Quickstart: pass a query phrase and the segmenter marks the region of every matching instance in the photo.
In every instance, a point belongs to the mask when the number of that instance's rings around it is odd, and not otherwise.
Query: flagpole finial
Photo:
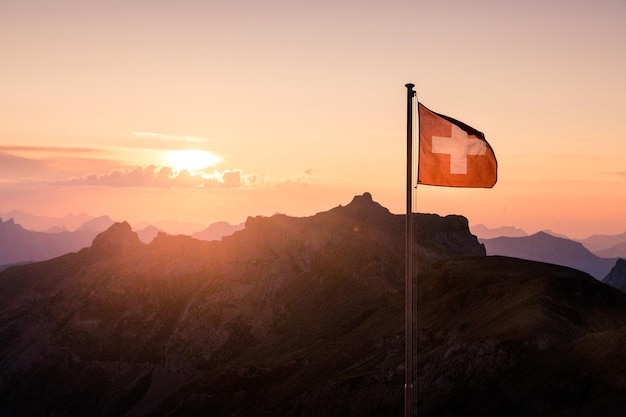
[[[411,97],[415,97],[416,93],[414,90],[415,85],[411,83],[404,84],[407,89]]]

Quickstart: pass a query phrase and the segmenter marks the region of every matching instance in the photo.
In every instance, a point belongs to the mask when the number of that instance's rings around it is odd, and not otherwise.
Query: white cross
[[[484,141],[477,138],[470,138],[466,132],[454,124],[451,124],[451,137],[446,137],[432,136],[432,152],[442,154],[450,154],[450,174],[467,174],[467,155],[486,155],[486,145]]]

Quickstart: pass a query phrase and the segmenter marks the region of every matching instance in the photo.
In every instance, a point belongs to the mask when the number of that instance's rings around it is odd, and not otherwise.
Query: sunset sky
[[[249,216],[283,213],[303,217],[349,202],[353,196],[367,191],[382,205],[401,215],[405,208],[406,83],[414,83],[420,101],[434,111],[454,117],[484,132],[499,161],[499,181],[493,189],[457,189],[419,185],[415,195],[415,211],[465,215],[472,224],[520,227],[530,234],[546,228],[575,238],[626,232],[626,0],[534,0],[522,1],[470,0],[318,0],[314,1],[202,0],[0,0],[0,213],[18,210],[49,217],[84,212],[132,222],[172,219],[209,224],[217,221],[242,222]]]

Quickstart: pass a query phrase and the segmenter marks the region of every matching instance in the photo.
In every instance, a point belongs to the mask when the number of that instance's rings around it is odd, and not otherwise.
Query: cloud
[[[293,186],[309,185],[315,181],[310,170],[298,175],[275,178],[269,177],[261,177],[256,174],[244,174],[242,170],[238,169],[189,172],[185,170],[178,172],[169,167],[158,167],[154,165],[144,167],[136,167],[124,169],[116,169],[104,174],[91,174],[58,181],[52,181],[52,184],[67,186],[97,186],[120,187],[151,187],[174,188],[247,188]]]
[[[254,185],[257,181],[257,175],[243,175],[241,170],[232,170],[190,173],[187,169],[176,173],[171,167],[164,167],[158,168],[153,165],[146,167],[136,167],[128,169],[116,169],[105,174],[92,174],[54,182],[58,185],[128,187],[153,187],[176,188],[235,188]]]

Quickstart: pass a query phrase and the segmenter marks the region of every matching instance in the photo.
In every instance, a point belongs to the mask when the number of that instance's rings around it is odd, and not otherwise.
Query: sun
[[[222,159],[208,151],[198,150],[193,150],[182,150],[170,151],[166,153],[165,158],[168,165],[175,171],[179,172],[185,170],[190,171],[188,172],[200,171],[221,161]]]

